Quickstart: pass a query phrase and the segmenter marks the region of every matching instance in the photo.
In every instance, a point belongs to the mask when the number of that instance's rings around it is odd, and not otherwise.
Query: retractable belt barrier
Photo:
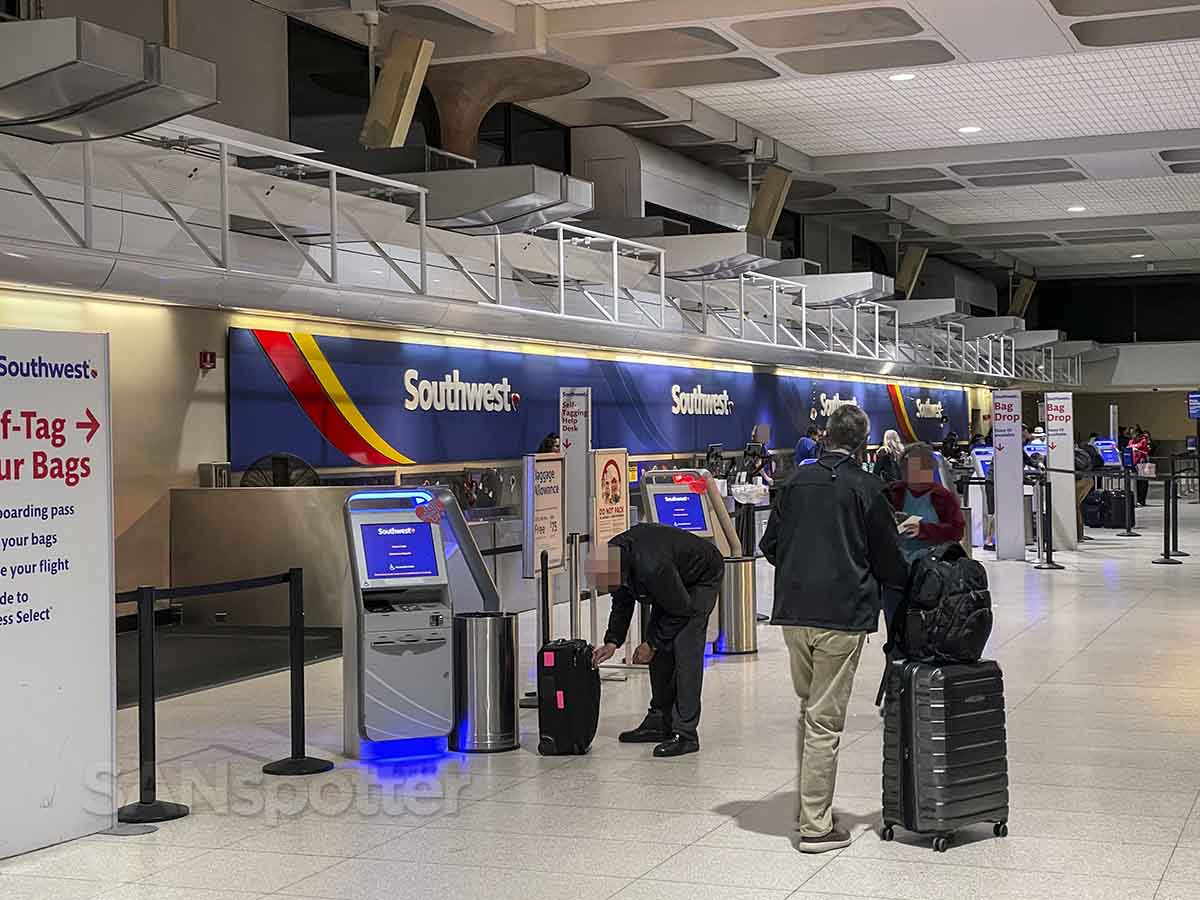
[[[190,814],[188,806],[157,799],[156,777],[157,751],[156,742],[156,642],[155,609],[158,600],[180,600],[211,595],[237,592],[284,584],[289,586],[289,631],[291,755],[284,759],[264,765],[263,772],[268,775],[295,776],[318,774],[335,768],[332,762],[307,756],[305,752],[304,622],[303,569],[293,567],[288,572],[251,579],[173,588],[143,587],[116,595],[116,602],[136,601],[138,620],[139,696],[138,707],[139,735],[139,801],[119,808],[118,822],[130,824],[149,824],[181,818]]]

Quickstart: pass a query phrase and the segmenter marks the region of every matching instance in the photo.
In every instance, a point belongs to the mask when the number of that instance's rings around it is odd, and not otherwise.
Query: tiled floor
[[[159,704],[162,793],[192,803],[194,815],[139,838],[96,837],[0,863],[0,898],[7,900],[247,900],[268,895],[335,900],[536,900],[616,897],[625,900],[834,900],[838,898],[1072,900],[1200,900],[1200,554],[1174,568],[1150,565],[1161,544],[1157,508],[1139,526],[1145,537],[1126,540],[1101,531],[1085,551],[1059,557],[1068,570],[1049,574],[1018,563],[990,564],[997,621],[991,651],[1007,674],[1013,812],[1010,838],[994,840],[988,827],[970,830],[947,853],[935,855],[925,841],[904,838],[885,844],[877,836],[881,729],[872,701],[880,668],[877,640],[871,645],[856,686],[841,763],[837,809],[858,839],[840,854],[806,858],[793,850],[788,837],[795,803],[794,716],[784,650],[775,629],[762,627],[757,657],[717,659],[707,668],[701,754],[675,761],[652,761],[648,747],[619,746],[614,735],[639,717],[648,691],[644,674],[606,684],[600,736],[585,759],[541,759],[533,753],[535,716],[525,713],[525,750],[496,756],[450,757],[428,767],[401,771],[371,769],[340,758],[340,662],[309,669],[309,726],[314,751],[339,761],[337,771],[310,780],[266,779],[258,767],[287,751],[287,681],[273,676]],[[120,715],[123,786],[134,789],[135,717]],[[1184,547],[1200,553],[1200,506],[1184,505]]]

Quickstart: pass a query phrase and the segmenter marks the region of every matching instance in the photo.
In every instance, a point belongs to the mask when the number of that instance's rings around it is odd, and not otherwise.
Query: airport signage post
[[[592,451],[591,480],[591,530],[593,546],[603,546],[611,539],[629,528],[630,508],[629,482],[626,476],[628,465],[628,452],[624,449],[607,449]]]
[[[1069,392],[1057,393],[1046,393],[1044,397],[1046,438],[1048,448],[1047,465],[1052,471],[1048,473],[1051,485],[1052,497],[1054,545],[1056,549],[1075,550],[1078,542],[1076,491],[1074,472],[1074,439],[1073,394]]]
[[[112,828],[116,820],[115,761],[115,674],[113,528],[108,346],[107,335],[0,329],[0,686],[0,795],[5,814],[0,817],[0,859]]]
[[[588,514],[587,489],[589,477],[588,460],[592,445],[592,392],[590,387],[561,387],[559,393],[559,433],[565,464],[565,478],[572,488],[566,492],[566,528],[568,533],[587,534]]]
[[[993,396],[993,443],[995,454],[993,468],[995,507],[995,541],[998,560],[1026,560],[1026,552],[1024,476],[1022,427],[1023,423],[1022,396],[1021,391],[994,391]]]
[[[523,576],[529,580],[539,575],[540,557],[543,550],[548,552],[550,573],[560,571],[564,565],[566,554],[565,458],[557,454],[531,454],[524,457],[523,552]]]

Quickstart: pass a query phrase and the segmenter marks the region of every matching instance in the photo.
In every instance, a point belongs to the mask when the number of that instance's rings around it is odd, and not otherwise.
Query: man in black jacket
[[[597,590],[612,593],[612,608],[603,646],[595,649],[594,660],[596,666],[612,657],[626,639],[636,601],[652,604],[645,639],[636,649],[633,662],[649,664],[652,693],[648,712],[641,725],[618,736],[624,743],[656,743],[653,753],[655,757],[671,757],[699,751],[698,730],[707,624],[716,602],[724,570],[724,558],[712,543],[674,527],[643,522],[611,539],[605,553],[596,553],[586,565]]]
[[[839,745],[858,662],[866,636],[877,630],[883,586],[904,587],[908,571],[898,546],[896,522],[879,480],[863,471],[855,456],[867,442],[870,425],[867,415],[855,406],[842,406],[828,418],[826,450],[815,464],[798,467],[778,493],[760,547],[775,569],[775,596],[772,623],[781,626],[790,657],[793,685],[802,705],[798,736],[800,802],[797,820],[798,850],[813,854],[848,846],[851,837],[835,824],[832,813]]]

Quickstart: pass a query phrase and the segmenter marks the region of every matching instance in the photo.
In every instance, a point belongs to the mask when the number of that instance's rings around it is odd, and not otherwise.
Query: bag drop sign
[[[115,816],[114,795],[103,778],[113,770],[115,698],[113,662],[114,582],[108,343],[106,335],[0,330],[0,685],[0,721],[12,724],[0,744],[0,787],[8,814],[0,819],[0,859],[110,828]]]

